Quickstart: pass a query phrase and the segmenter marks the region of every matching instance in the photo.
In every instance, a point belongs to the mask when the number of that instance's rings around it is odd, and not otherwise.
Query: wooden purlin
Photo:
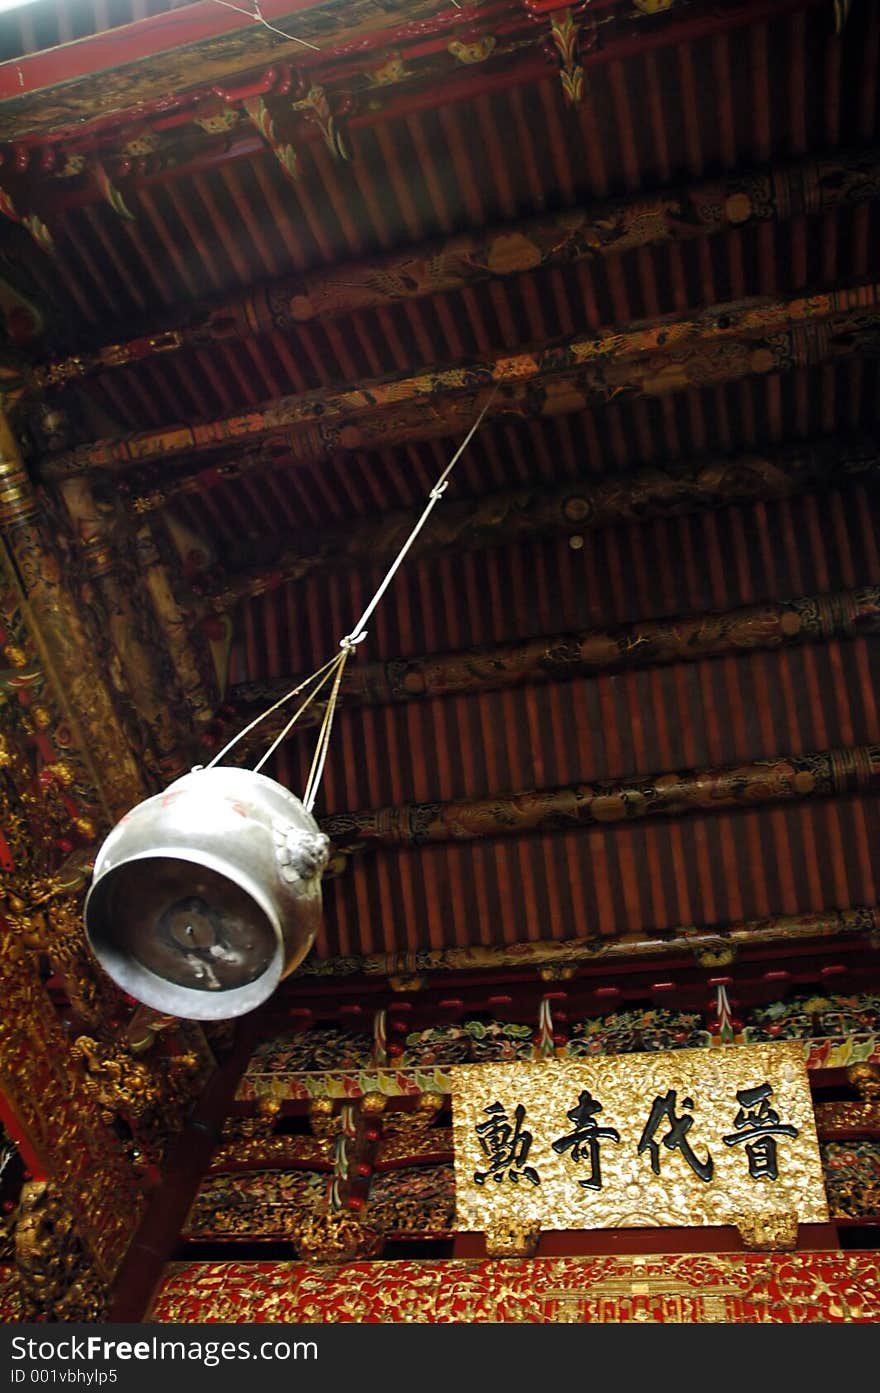
[[[337,69],[342,81],[381,65],[389,47],[404,47],[417,58],[426,47],[417,40],[431,30],[454,32],[461,17],[454,8],[429,0],[383,0],[382,7],[350,0],[343,14],[330,2],[301,5],[295,35],[307,44],[317,38],[317,54],[299,43],[272,36],[256,23],[244,27],[232,8],[228,16],[205,0],[180,20],[162,16],[114,32],[110,38],[101,34],[0,65],[0,101],[10,139],[27,142],[87,132],[92,136],[118,125],[194,105],[214,93],[253,83],[255,73],[271,62],[290,64],[325,81]],[[720,13],[712,3],[695,7],[691,0],[670,0],[648,29],[627,1],[621,0],[619,15],[598,15],[605,28],[615,19],[622,33],[581,55],[583,68],[758,23],[776,15],[814,9],[826,0],[747,0]],[[489,44],[473,73],[465,42],[461,79],[451,82],[454,98],[539,79],[549,71],[541,40],[551,34],[516,6],[497,4],[469,16],[472,42]],[[481,60],[492,55],[494,32],[511,34],[510,52],[525,48],[525,54],[497,72],[480,73]],[[430,89],[392,102],[393,114],[435,104]],[[596,0],[596,10],[615,10],[617,0]],[[354,118],[362,123],[377,119],[369,109]]]
[[[193,425],[172,425],[84,445],[45,459],[42,476],[54,480],[95,470],[117,471],[156,460],[200,452],[284,430],[291,432],[291,445],[313,459],[331,451],[372,447],[400,438],[411,440],[449,432],[463,405],[473,414],[474,395],[496,388],[490,415],[511,411],[534,416],[573,412],[592,400],[608,402],[622,395],[658,397],[686,389],[780,371],[805,364],[877,350],[880,339],[880,284],[872,284],[777,300],[759,299],[713,306],[695,315],[666,315],[648,324],[575,337],[556,345],[415,373],[397,373],[340,390],[320,389],[283,397],[232,417]],[[443,415],[446,402],[452,402],[453,412]]]
[[[39,387],[55,387],[78,378],[183,348],[288,329],[299,323],[333,319],[350,313],[457,290],[486,279],[501,278],[708,235],[857,204],[880,197],[880,151],[867,150],[744,173],[652,197],[638,196],[458,236],[371,260],[312,270],[300,276],[281,278],[215,304],[197,306],[180,322],[102,347],[97,352],[49,362],[34,369],[32,382]]]
[[[592,364],[584,368],[502,386],[487,411],[487,417],[507,422],[538,421],[572,415],[585,409],[620,402],[660,401],[688,391],[714,388],[731,383],[773,379],[796,368],[830,365],[875,356],[879,340],[876,331],[880,316],[860,311],[749,341],[710,342],[694,340],[675,351],[646,354],[630,363]],[[485,389],[430,399],[420,404],[354,414],[335,423],[307,425],[291,431],[287,440],[294,460],[318,463],[355,451],[371,451],[464,435],[485,403]]]
[[[860,944],[874,940],[880,948],[880,908],[861,906],[844,909],[794,915],[778,915],[760,920],[728,924],[682,925],[657,933],[646,931],[613,939],[598,936],[564,940],[532,940],[511,944],[425,949],[409,952],[307,958],[286,990],[293,992],[298,979],[385,978],[403,982],[447,974],[535,970],[548,975],[574,973],[593,964],[612,963],[632,966],[666,956],[686,956],[723,971],[734,955],[754,949],[759,955],[762,950],[850,938]]]
[[[674,463],[609,477],[592,484],[585,481],[544,489],[526,489],[488,494],[473,501],[447,504],[435,512],[430,528],[415,542],[411,555],[436,555],[453,550],[478,550],[541,537],[578,535],[603,527],[793,496],[809,489],[822,490],[848,476],[873,475],[880,462],[878,447],[870,433],[845,439],[829,438],[770,452]],[[221,614],[243,599],[262,594],[283,584],[397,555],[418,515],[399,512],[379,521],[354,524],[344,530],[279,544],[262,567],[194,582],[210,608]]]
[[[880,745],[746,761],[729,767],[657,773],[653,777],[497,794],[486,798],[403,805],[367,811],[338,813],[320,820],[334,847],[329,873],[341,870],[346,857],[383,847],[422,846],[426,844],[512,836],[543,830],[558,831],[598,824],[618,824],[638,819],[712,813],[856,792],[880,793]]]
[[[847,592],[751,606],[732,611],[631,624],[618,629],[569,632],[448,653],[419,655],[408,659],[356,664],[346,669],[339,693],[348,708],[497,690],[527,683],[541,683],[678,662],[695,662],[737,653],[776,649],[793,644],[880,633],[880,587],[874,586]],[[256,707],[273,703],[302,683],[302,677],[288,677],[237,685],[227,694],[239,720],[246,719]],[[287,723],[290,711],[284,708],[266,719],[229,757],[239,760],[268,745]],[[298,731],[318,723],[324,712],[313,703],[300,716]]]
[[[491,492],[463,503],[451,496],[433,518],[430,531],[414,543],[415,554],[452,547],[470,549],[540,535],[558,534],[682,511],[743,501],[748,497],[786,496],[808,487],[821,487],[838,475],[870,474],[878,457],[877,436],[867,431],[804,440],[798,445],[668,462],[662,466],[630,466],[624,475],[613,472],[598,480],[579,479],[581,467],[570,483],[537,485]],[[217,486],[275,471],[279,487],[290,481],[291,452],[282,439],[272,439],[259,449],[220,460],[198,469],[147,467],[126,480],[126,498],[134,514],[146,516],[187,495],[208,493]],[[275,548],[271,553],[273,577],[289,563],[292,578],[396,554],[414,524],[418,513],[400,510],[298,537],[286,561]]]
[[[232,6],[225,10],[206,0],[197,0],[186,15],[171,13],[25,57],[0,65],[0,96],[9,138],[62,132],[90,123],[130,117],[132,112],[157,103],[172,105],[175,97],[185,98],[197,83],[207,87],[275,60],[302,61],[308,50],[296,40],[326,42],[328,31],[335,48],[354,42],[380,43],[389,38],[395,24],[431,16],[441,7],[436,0],[352,0],[341,13],[334,0],[314,0],[298,4],[296,39],[283,42],[245,13],[246,24]],[[265,16],[289,14],[287,0],[265,0]]]

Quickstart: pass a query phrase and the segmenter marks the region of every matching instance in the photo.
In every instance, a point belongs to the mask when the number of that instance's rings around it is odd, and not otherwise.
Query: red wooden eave
[[[243,9],[218,5],[212,0],[200,0],[193,4],[8,61],[0,65],[0,101],[55,86],[237,32],[261,29],[268,40],[277,42],[279,36],[261,25],[255,15],[249,23]],[[450,3],[438,8],[437,14],[417,21],[379,28],[322,48],[309,42],[302,45],[302,60],[367,51],[377,44],[390,45],[439,29],[449,28],[479,19],[484,27],[487,16],[485,9],[477,17]],[[326,0],[261,0],[261,18],[296,37],[295,15],[326,6]],[[617,0],[594,0],[594,11],[610,8]],[[272,48],[267,46],[266,57],[272,58]],[[491,13],[497,13],[498,5],[491,7]]]

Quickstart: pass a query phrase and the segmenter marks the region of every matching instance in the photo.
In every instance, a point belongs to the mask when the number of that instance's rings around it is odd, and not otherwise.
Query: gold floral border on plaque
[[[568,1061],[460,1066],[452,1072],[457,1229],[483,1231],[513,1224],[550,1230],[739,1224],[748,1216],[795,1215],[799,1223],[827,1223],[828,1211],[808,1077],[800,1045],[788,1042],[736,1047],[722,1051],[685,1050]]]

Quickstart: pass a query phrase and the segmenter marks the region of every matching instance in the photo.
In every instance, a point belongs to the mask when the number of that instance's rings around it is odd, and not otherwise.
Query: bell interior
[[[279,932],[263,908],[241,885],[215,870],[188,859],[160,855],[133,859],[107,871],[94,885],[86,906],[86,927],[95,955],[115,982],[137,999],[159,1010],[196,1019],[221,1019],[250,1010],[269,995],[280,978],[282,953]]]

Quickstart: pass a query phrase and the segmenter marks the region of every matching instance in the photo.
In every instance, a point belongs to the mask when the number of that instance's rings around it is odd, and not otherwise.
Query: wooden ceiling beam
[[[270,281],[231,298],[203,303],[186,311],[186,321],[137,333],[126,340],[37,366],[31,377],[36,388],[49,389],[160,354],[295,328],[299,323],[334,319],[343,315],[454,291],[484,281],[689,239],[803,215],[820,214],[880,197],[880,150],[870,149],[740,173],[652,196],[640,195],[451,237],[368,260],[327,267]]]
[[[354,664],[345,671],[340,693],[346,709],[502,689],[743,653],[880,633],[880,587],[872,586],[828,595],[812,596],[681,618],[637,622],[609,630],[582,630],[412,658]],[[286,677],[232,687],[229,696],[238,725],[300,684],[302,677]],[[238,761],[267,746],[286,725],[290,714],[287,709],[273,714],[237,746],[231,758]],[[301,730],[322,720],[325,707],[315,702],[304,711],[296,729]]]
[[[201,424],[175,424],[82,445],[42,461],[43,478],[62,478],[95,470],[115,472],[135,465],[197,453],[287,430],[295,455],[317,459],[338,451],[375,448],[398,439],[411,441],[445,435],[459,428],[462,405],[471,424],[476,396],[482,405],[492,390],[491,414],[510,412],[532,416],[571,413],[594,401],[607,402],[622,396],[661,397],[675,392],[876,350],[880,323],[880,282],[861,286],[775,300],[765,298],[713,306],[694,315],[668,315],[646,323],[579,336],[546,347],[412,373],[397,373],[340,388],[323,388],[282,397],[245,412]]]
[[[288,43],[256,22],[244,27],[239,16],[207,0],[186,8],[0,64],[0,102],[6,139],[24,144],[108,132],[181,110],[219,92],[221,97],[267,65],[294,65],[312,82],[331,82],[336,65],[350,88],[354,77],[372,70],[397,47],[416,57],[432,48],[417,40],[445,30],[448,46],[457,43],[465,50],[460,62],[468,70],[456,83],[453,101],[496,87],[538,81],[551,71],[546,53],[529,53],[506,70],[481,72],[482,63],[494,54],[497,35],[511,34],[510,49],[552,48],[550,18],[527,14],[527,7],[509,3],[482,6],[480,12],[443,6],[435,0],[383,0],[389,23],[377,24],[375,3],[369,7],[369,21],[358,24],[358,7],[302,0],[266,0],[266,4],[290,16],[295,5],[298,23],[280,27],[300,40]],[[711,2],[695,9],[691,0],[673,0],[647,24],[627,0],[593,0],[585,26],[585,42],[573,62],[579,71],[671,45],[686,43],[827,4],[829,0],[749,0],[721,9]],[[437,105],[435,89],[403,97],[378,114],[381,120]],[[592,41],[597,22],[602,25],[602,44]],[[376,113],[363,112],[359,120],[371,124]]]
[[[880,909],[871,905],[792,915],[776,915],[756,921],[702,926],[684,925],[653,934],[649,931],[609,939],[601,936],[567,940],[528,940],[512,945],[476,945],[395,953],[322,958],[311,955],[282,988],[285,995],[297,995],[301,988],[321,979],[368,978],[411,979],[430,974],[470,974],[511,970],[521,973],[536,972],[548,979],[564,979],[594,964],[636,965],[639,960],[681,955],[705,959],[705,966],[729,964],[734,954],[759,952],[774,947],[788,951],[794,946],[828,938],[852,938],[858,941],[880,940]]]
[[[652,517],[682,516],[703,510],[794,496],[808,490],[821,490],[848,478],[875,474],[880,464],[880,437],[868,433],[815,439],[773,450],[652,465],[592,481],[583,479],[549,487],[500,491],[461,502],[451,502],[435,512],[430,526],[415,543],[411,555],[434,555],[447,551],[475,550],[543,537],[579,535],[605,526],[641,522]],[[409,535],[419,513],[403,511],[351,523],[347,528],[311,534],[260,539],[260,567],[219,575],[216,563],[209,579],[191,578],[191,584],[216,614],[226,612],[240,601],[318,573],[371,564],[381,558],[393,559]]]
[[[368,810],[337,813],[321,819],[321,826],[333,844],[328,876],[341,873],[350,856],[386,847],[410,847],[523,835],[539,831],[563,831],[593,825],[610,825],[660,816],[703,815],[831,796],[880,792],[880,746],[863,746],[748,761],[730,766],[654,774],[618,782],[597,782],[433,803],[413,803]]]
[[[432,20],[449,29],[456,21],[455,12],[440,0],[383,0],[379,3],[338,5],[334,0],[263,0],[262,14],[268,25],[277,24],[276,33],[236,6],[219,6],[212,0],[198,0],[181,10],[170,11],[0,64],[0,110],[4,111],[6,139],[20,139],[32,133],[75,130],[88,123],[135,118],[153,105],[167,110],[192,92],[194,74],[207,88],[265,64],[286,61],[299,65],[344,52],[350,46],[368,50],[402,39],[412,24],[430,25]]]

